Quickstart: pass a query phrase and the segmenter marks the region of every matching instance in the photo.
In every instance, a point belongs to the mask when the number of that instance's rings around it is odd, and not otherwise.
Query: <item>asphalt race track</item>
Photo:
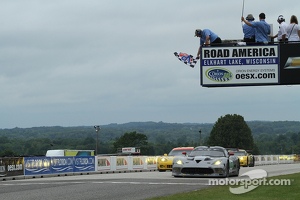
[[[14,180],[0,181],[0,200],[31,200],[35,199],[50,200],[97,200],[101,199],[116,200],[139,200],[153,197],[162,196],[183,192],[198,190],[202,188],[209,187],[208,182],[208,178],[175,178],[171,176],[171,172],[160,172],[154,171],[150,172],[113,173],[105,174],[97,174],[70,176],[66,176],[42,178],[37,178]],[[281,164],[279,165],[270,165],[241,168],[240,175],[248,171],[256,169],[262,169],[268,171],[268,177],[285,174],[297,173],[300,172],[300,164]]]

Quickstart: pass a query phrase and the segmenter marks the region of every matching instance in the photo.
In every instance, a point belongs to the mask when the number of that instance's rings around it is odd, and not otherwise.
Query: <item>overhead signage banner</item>
[[[300,84],[300,45],[299,41],[294,43],[280,44],[280,84],[283,85],[295,85]]]
[[[209,87],[228,86],[262,85],[270,85],[279,84],[279,54],[278,45],[261,45],[259,46],[246,46],[214,47],[202,47],[201,60],[201,85]]]

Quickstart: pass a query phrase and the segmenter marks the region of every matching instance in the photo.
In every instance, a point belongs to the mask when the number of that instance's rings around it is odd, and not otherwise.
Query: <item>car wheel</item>
[[[237,169],[236,176],[239,176],[240,166],[240,161],[238,159]]]
[[[227,165],[224,167],[226,167],[224,177],[226,177],[224,178],[229,177],[229,161],[227,161]]]
[[[253,157],[251,165],[250,166],[250,167],[254,167],[255,163],[255,159]]]

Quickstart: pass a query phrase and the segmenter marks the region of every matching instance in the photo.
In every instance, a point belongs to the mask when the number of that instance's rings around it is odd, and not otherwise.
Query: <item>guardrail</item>
[[[6,180],[6,177],[14,177],[18,176],[23,178],[50,175],[70,175],[87,173],[110,173],[121,172],[153,171],[157,170],[157,158],[160,156],[82,156],[78,157],[22,157],[4,158],[0,158],[0,176],[2,180]],[[255,155],[255,166],[264,165],[290,164],[299,160],[299,157],[295,155]]]

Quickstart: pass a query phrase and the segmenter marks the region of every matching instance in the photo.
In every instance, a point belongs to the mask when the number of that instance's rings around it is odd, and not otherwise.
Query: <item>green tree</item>
[[[208,144],[211,145],[216,145],[226,147],[233,147],[242,148],[248,150],[252,150],[254,147],[253,137],[252,134],[251,129],[250,129],[242,116],[235,114],[232,115],[228,114],[223,117],[221,116],[214,125],[208,139]]]
[[[125,133],[125,134],[115,140],[114,144],[113,144],[115,149],[125,147],[140,147],[141,149],[141,153],[144,154],[148,154],[148,148],[149,150],[148,143],[148,139],[146,135],[139,133],[138,134],[135,130],[134,132]]]
[[[0,157],[5,157],[3,156],[7,157],[11,157],[18,156],[16,153],[9,149],[7,150],[6,150],[2,152],[0,152]]]

